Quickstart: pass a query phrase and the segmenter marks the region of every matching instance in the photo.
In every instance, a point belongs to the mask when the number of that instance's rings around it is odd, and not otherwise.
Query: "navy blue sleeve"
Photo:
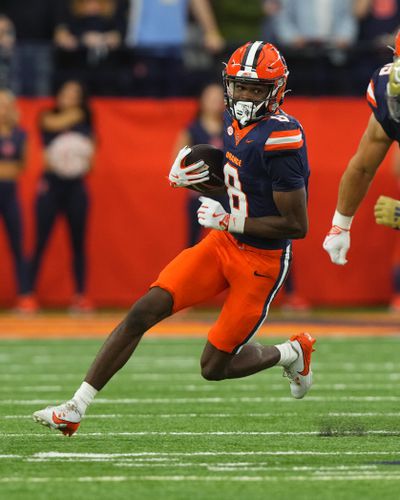
[[[293,153],[295,154],[290,154],[271,156],[267,157],[267,170],[271,180],[273,191],[282,192],[287,192],[292,191],[306,187],[306,173],[299,154]]]

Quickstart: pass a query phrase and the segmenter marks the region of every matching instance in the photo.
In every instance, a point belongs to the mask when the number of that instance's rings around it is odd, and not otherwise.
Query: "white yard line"
[[[348,390],[353,391],[358,390],[362,391],[366,390],[371,391],[396,391],[398,388],[398,383],[372,383],[366,384],[362,383],[356,384],[337,383],[335,384],[321,384],[317,382],[313,387],[313,392],[318,391],[343,391]],[[59,385],[7,385],[5,386],[0,386],[0,392],[8,392],[13,393],[26,392],[30,392],[34,394],[38,392],[54,392],[61,391],[65,388]],[[220,391],[221,387],[216,385],[206,384],[198,376],[200,384],[190,384],[168,383],[168,390],[174,389],[179,392],[216,392]],[[256,384],[245,384],[241,383],[236,385],[234,391],[238,393],[243,392],[249,392],[260,393],[260,386]],[[282,391],[286,386],[282,383],[273,383],[266,386],[268,391]]]
[[[320,436],[324,437],[324,432],[316,431],[207,431],[203,432],[181,431],[139,431],[135,432],[80,432],[76,435],[80,438],[105,437],[113,437],[117,436],[124,437],[171,436],[175,437],[180,436],[200,437],[209,436],[219,437],[234,436]],[[332,435],[336,434],[341,436],[366,435],[400,436],[400,431],[377,430],[353,431],[337,431],[333,430]],[[1,432],[0,438],[17,438],[36,437],[42,439],[48,437],[53,438],[54,434],[46,433],[47,434],[37,433],[13,433]]]
[[[207,451],[185,452],[141,452],[119,453],[81,453],[59,452],[55,451],[45,452],[39,452],[32,455],[35,458],[72,458],[104,458],[108,459],[152,457],[162,458],[165,457],[169,458],[180,457],[242,457],[265,456],[339,456],[343,455],[348,456],[389,456],[398,455],[398,452],[382,451],[324,451],[302,450],[277,450],[275,451]]]
[[[183,372],[175,373],[145,373],[123,374],[124,378],[135,381],[145,381],[164,382],[170,384],[172,380],[197,381],[200,383],[204,383],[199,373],[188,372]],[[0,373],[0,380],[24,381],[27,380],[43,380],[51,383],[60,381],[59,375],[40,373],[31,373],[28,371],[25,373],[12,374],[8,373]],[[393,381],[400,380],[400,373],[391,373],[387,371],[381,372],[374,371],[368,373],[368,381],[375,379],[380,379]],[[340,380],[346,379],[350,379],[354,381],[363,381],[367,378],[365,373],[340,373]],[[325,381],[333,378],[337,380],[337,373],[330,373],[325,372],[321,373],[317,373],[317,380]],[[63,381],[68,380],[81,380],[81,373],[64,373],[62,377]]]
[[[230,403],[264,403],[268,402],[293,403],[297,402],[291,397],[224,397],[180,398],[98,398],[93,402],[96,404],[157,404],[190,404],[207,403],[211,404]],[[400,402],[400,396],[307,396],[306,402],[346,402],[350,401],[361,402]],[[57,401],[46,399],[7,399],[5,400],[0,400],[0,405],[47,405],[57,403]]]
[[[67,477],[6,477],[0,478],[0,483],[35,483],[58,482],[101,482],[152,481],[183,482],[187,481],[194,482],[256,482],[273,482],[294,481],[305,482],[314,481],[369,481],[373,480],[382,481],[400,481],[400,475],[391,475],[378,474],[374,475],[349,475],[341,476],[337,475],[301,476],[237,476],[233,475],[221,476],[206,476],[182,475],[160,476],[156,475],[140,476],[89,476]]]
[[[173,413],[169,414],[147,413],[105,413],[103,414],[93,414],[85,415],[85,419],[108,419],[147,418],[155,419],[159,418],[163,419],[186,418],[242,418],[244,413]],[[352,418],[361,417],[378,417],[396,418],[400,417],[400,412],[328,412],[315,414],[316,417],[348,417]],[[299,416],[298,412],[266,412],[264,413],[245,413],[246,417],[259,418],[268,418],[272,417],[289,418]],[[14,415],[4,415],[0,418],[13,420],[22,419],[31,419],[31,414],[16,414]]]

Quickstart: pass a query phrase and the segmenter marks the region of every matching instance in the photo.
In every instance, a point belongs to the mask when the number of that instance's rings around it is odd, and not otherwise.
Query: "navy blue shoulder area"
[[[399,129],[398,124],[391,119],[386,100],[386,89],[392,64],[387,64],[374,72],[367,89],[366,96],[367,101],[376,119],[380,124],[390,139],[399,140]]]

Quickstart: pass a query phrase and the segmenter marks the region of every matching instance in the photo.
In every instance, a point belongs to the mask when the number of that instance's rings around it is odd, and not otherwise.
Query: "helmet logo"
[[[251,69],[249,70],[242,70],[238,71],[237,76],[237,77],[250,78],[258,78],[258,75],[256,71]]]
[[[232,136],[234,132],[233,128],[234,127],[230,126],[227,128],[227,132],[229,136]]]

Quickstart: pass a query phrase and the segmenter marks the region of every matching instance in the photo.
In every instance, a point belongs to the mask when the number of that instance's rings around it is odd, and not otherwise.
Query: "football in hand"
[[[209,180],[192,186],[187,186],[191,189],[204,193],[210,193],[214,191],[217,191],[224,187],[224,177],[223,164],[224,156],[223,151],[209,144],[200,144],[191,146],[191,152],[184,158],[183,162],[186,167],[198,161],[202,160],[205,162],[205,166],[199,168],[198,171],[203,171],[206,167],[209,171]]]

